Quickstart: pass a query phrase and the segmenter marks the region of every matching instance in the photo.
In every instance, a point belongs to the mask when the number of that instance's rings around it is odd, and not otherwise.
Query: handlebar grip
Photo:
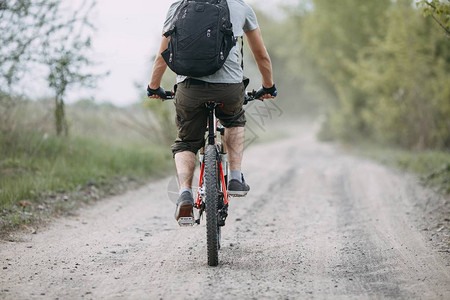
[[[166,91],[166,99],[174,99],[174,97],[175,93],[172,91]]]

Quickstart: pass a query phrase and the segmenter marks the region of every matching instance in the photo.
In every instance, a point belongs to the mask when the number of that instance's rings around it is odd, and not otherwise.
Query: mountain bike
[[[226,145],[222,141],[226,129],[220,125],[215,115],[215,111],[216,107],[222,107],[223,103],[209,102],[204,105],[208,112],[208,121],[207,123],[205,145],[200,152],[199,158],[200,162],[200,177],[196,200],[194,206],[196,213],[193,217],[183,217],[179,218],[178,222],[180,226],[190,226],[199,225],[204,213],[206,214],[207,254],[208,266],[218,266],[218,250],[220,249],[221,229],[225,224],[228,214],[229,200],[229,196],[227,192],[228,180],[228,161]],[[244,105],[251,101],[255,100],[255,91],[245,93]],[[174,99],[175,92],[166,92],[167,99]],[[220,133],[220,141],[216,134]]]

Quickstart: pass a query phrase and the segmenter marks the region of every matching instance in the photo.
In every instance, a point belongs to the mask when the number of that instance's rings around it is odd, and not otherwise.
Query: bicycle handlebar
[[[249,102],[256,100],[264,101],[260,99],[256,99],[254,96],[256,92],[254,90],[252,91],[247,91],[245,92],[244,105],[245,105]],[[175,97],[175,92],[173,91],[166,91],[166,99],[161,99],[162,101],[173,100]]]
[[[166,91],[166,99],[162,99],[163,101],[165,100],[169,100],[174,99],[175,95],[175,92],[171,91]]]
[[[244,105],[248,104],[248,102],[256,100],[264,101],[260,99],[255,99],[254,94],[255,96],[255,90],[251,90],[253,91],[246,91],[245,94],[244,101]]]

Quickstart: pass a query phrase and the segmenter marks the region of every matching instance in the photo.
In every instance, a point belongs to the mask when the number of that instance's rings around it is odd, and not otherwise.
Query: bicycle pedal
[[[194,226],[195,222],[195,221],[193,217],[180,217],[178,220],[178,222],[179,226],[184,227],[190,226]]]
[[[238,198],[242,198],[246,197],[246,196],[248,193],[248,191],[244,191],[246,192],[233,192],[228,194],[229,197]]]

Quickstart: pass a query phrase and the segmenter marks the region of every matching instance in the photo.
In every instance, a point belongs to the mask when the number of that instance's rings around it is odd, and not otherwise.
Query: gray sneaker
[[[228,195],[235,197],[245,197],[250,189],[249,185],[246,183],[243,175],[241,175],[242,177],[242,182],[237,181],[239,180],[234,179],[230,180],[228,186]]]
[[[177,221],[181,218],[193,218],[193,209],[194,203],[192,194],[187,191],[184,191],[179,197],[177,203],[175,214],[175,218]]]

